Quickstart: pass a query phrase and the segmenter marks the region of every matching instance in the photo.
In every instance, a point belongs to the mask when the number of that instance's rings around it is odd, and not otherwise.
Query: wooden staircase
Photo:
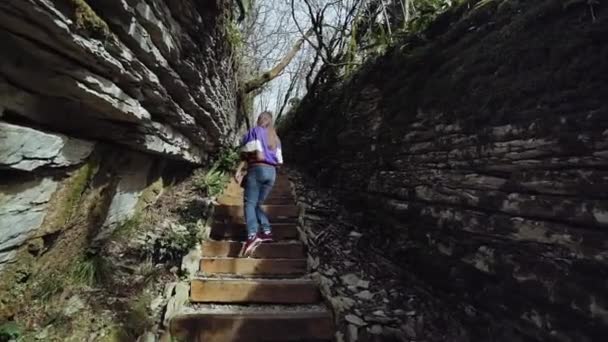
[[[298,210],[294,202],[291,186],[286,176],[280,176],[266,203],[265,209],[272,223],[275,242],[261,244],[249,259],[239,256],[246,234],[243,216],[243,191],[234,181],[230,184],[216,207],[209,240],[203,241],[199,276],[191,280],[190,299],[191,305],[187,310],[171,320],[171,333],[180,340],[202,342],[261,341],[331,341],[334,337],[333,317],[323,304],[317,285],[307,275],[307,263],[304,245],[297,240],[298,234],[296,226]]]

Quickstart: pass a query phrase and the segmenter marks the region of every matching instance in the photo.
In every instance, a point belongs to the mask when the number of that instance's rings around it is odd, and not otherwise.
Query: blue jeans
[[[266,232],[270,232],[271,229],[269,220],[261,206],[271,191],[276,179],[276,170],[273,166],[256,165],[249,168],[246,177],[246,182],[244,192],[244,210],[246,225],[249,237],[256,234],[260,227]]]

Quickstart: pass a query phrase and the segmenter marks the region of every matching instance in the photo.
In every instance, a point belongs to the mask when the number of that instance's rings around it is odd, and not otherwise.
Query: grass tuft
[[[80,285],[93,286],[108,280],[111,275],[110,265],[100,256],[94,255],[82,259],[75,264],[71,273],[71,278],[75,284]]]

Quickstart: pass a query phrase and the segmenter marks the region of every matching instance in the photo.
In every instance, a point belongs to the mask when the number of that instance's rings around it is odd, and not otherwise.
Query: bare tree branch
[[[279,76],[283,70],[287,67],[300,50],[305,40],[305,38],[313,33],[313,29],[309,29],[305,36],[297,40],[289,52],[282,58],[280,62],[271,69],[263,73],[259,76],[253,79],[246,82],[244,88],[244,92],[249,93],[260,88],[265,84]]]
[[[303,66],[303,62],[300,62],[297,69],[295,73],[296,74],[291,77],[291,81],[283,99],[283,101],[276,117],[276,120],[279,120],[282,116],[286,107],[286,106],[290,99],[294,89],[296,85],[299,80],[300,74]]]

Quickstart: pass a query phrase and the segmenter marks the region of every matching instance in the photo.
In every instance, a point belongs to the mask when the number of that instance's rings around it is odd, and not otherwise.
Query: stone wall
[[[47,269],[66,267],[66,263],[126,222],[152,197],[157,196],[166,185],[162,180],[171,178],[178,172],[191,170],[193,166],[206,164],[211,156],[224,146],[233,142],[240,125],[237,115],[237,89],[231,43],[226,37],[233,3],[227,0],[200,1],[182,0],[57,0],[21,0],[0,2],[0,184],[0,319],[10,316],[16,302],[23,300],[24,289]]]
[[[590,6],[585,2],[543,1],[527,2],[504,1],[480,2],[477,8],[462,6],[443,15],[420,37],[408,39],[343,82],[325,85],[308,96],[296,112],[281,125],[287,160],[313,173],[318,181],[340,192],[353,211],[365,213],[369,248],[385,251],[385,256],[423,281],[434,294],[461,316],[471,330],[472,341],[600,341],[608,335],[608,107],[604,96],[608,93],[608,6],[602,2]]]

